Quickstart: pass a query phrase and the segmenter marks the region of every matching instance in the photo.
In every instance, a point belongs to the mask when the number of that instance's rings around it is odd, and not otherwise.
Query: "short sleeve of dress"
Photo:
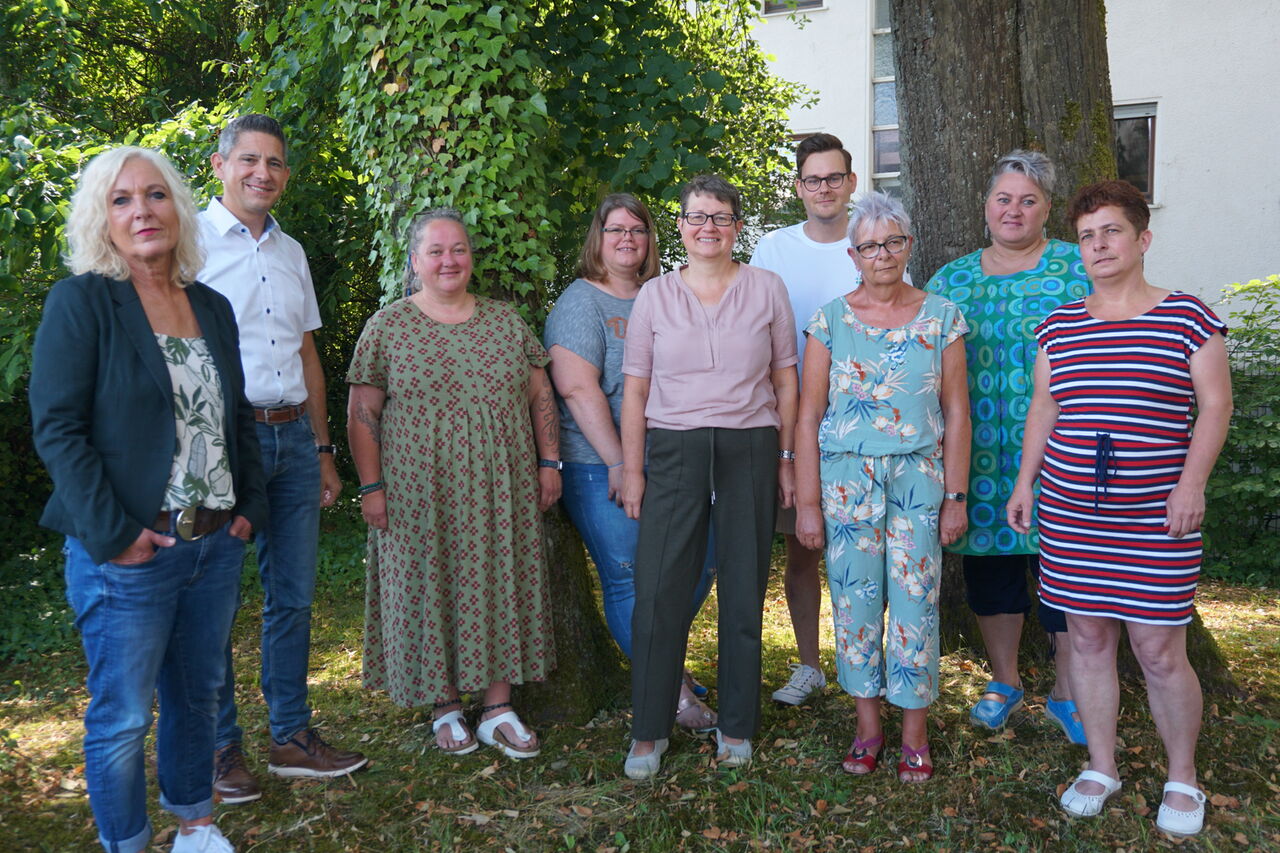
[[[952,302],[946,300],[942,314],[943,321],[941,330],[944,342],[943,348],[968,334],[970,328],[961,310]]]
[[[518,327],[518,332],[521,336],[522,348],[529,362],[532,367],[544,367],[551,362],[546,350],[523,318],[512,308],[513,323]]]
[[[644,378],[650,377],[652,373],[653,351],[653,336],[651,300],[657,291],[643,286],[636,299],[628,322],[622,369],[623,374]]]
[[[596,305],[581,288],[591,286],[578,280],[567,288],[557,301],[548,317],[544,334],[544,343],[548,349],[558,345],[598,367],[604,365],[606,353],[605,328]]]
[[[389,306],[373,314],[366,324],[355,347],[347,376],[348,383],[370,385],[385,390],[387,386],[388,370],[384,352],[385,338],[386,334],[385,315],[394,306]]]
[[[815,339],[830,351],[832,346],[831,335],[828,315],[834,303],[828,303],[817,310],[809,320],[804,330],[806,335]]]
[[[1186,301],[1185,319],[1184,326],[1188,353],[1194,353],[1216,333],[1227,335],[1228,326],[1207,306],[1199,299],[1188,294],[1180,294]]]

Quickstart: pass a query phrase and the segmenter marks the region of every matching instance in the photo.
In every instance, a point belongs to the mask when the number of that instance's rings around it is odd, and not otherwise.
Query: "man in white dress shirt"
[[[851,167],[852,158],[836,136],[819,132],[802,140],[796,150],[797,177],[794,185],[808,217],[804,222],[773,231],[761,238],[749,263],[778,273],[787,287],[797,327],[801,380],[806,339],[802,331],[819,307],[859,286],[860,278],[857,267],[849,255],[848,206],[858,180]],[[799,706],[827,685],[819,658],[818,621],[820,610],[819,552],[802,547],[795,536],[795,509],[778,509],[778,529],[785,534],[787,556],[784,585],[800,661],[786,684],[771,695],[778,703]]]
[[[287,146],[280,124],[265,115],[247,114],[228,123],[210,160],[224,191],[200,215],[201,237],[208,256],[198,279],[226,296],[233,306],[239,330],[246,394],[253,405],[268,485],[269,515],[267,526],[256,533],[257,556],[264,593],[260,681],[268,709],[271,738],[268,770],[280,776],[332,777],[349,773],[368,763],[364,755],[331,747],[312,728],[307,693],[311,606],[315,582],[320,508],[334,503],[340,491],[327,420],[324,376],[312,333],[322,325],[306,256],[300,244],[285,233],[269,213],[288,183]],[[242,731],[237,723],[230,641],[226,680],[220,695],[216,741],[214,795],[228,805],[259,799],[262,790],[248,768],[241,747]]]

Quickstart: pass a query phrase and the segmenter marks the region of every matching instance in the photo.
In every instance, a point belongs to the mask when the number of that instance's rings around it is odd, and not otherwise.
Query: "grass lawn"
[[[765,710],[753,766],[747,771],[718,771],[709,742],[677,734],[655,783],[632,783],[620,773],[628,736],[626,697],[585,726],[544,728],[542,756],[519,764],[486,749],[452,760],[433,748],[429,711],[407,711],[360,687],[360,637],[363,607],[360,587],[323,593],[314,617],[311,693],[318,726],[336,743],[361,749],[373,758],[369,770],[333,782],[289,781],[266,777],[265,712],[254,680],[258,600],[248,599],[236,629],[241,718],[248,734],[246,748],[264,783],[265,796],[255,804],[216,808],[216,821],[240,851],[575,850],[593,851],[744,850],[1141,850],[1178,847],[1188,850],[1280,850],[1280,605],[1275,591],[1204,583],[1197,598],[1202,616],[1223,648],[1244,695],[1240,698],[1208,697],[1199,754],[1202,783],[1212,800],[1205,832],[1195,840],[1173,842],[1153,828],[1163,782],[1162,752],[1139,684],[1124,684],[1120,722],[1122,792],[1110,800],[1104,817],[1090,821],[1070,821],[1058,809],[1055,797],[1086,759],[1043,714],[1046,668],[1029,661],[1028,708],[1017,713],[1007,731],[993,736],[967,726],[967,711],[986,679],[980,662],[954,655],[943,659],[941,696],[930,717],[935,779],[919,787],[899,784],[887,760],[870,778],[847,777],[838,767],[853,732],[853,701],[833,685],[814,705],[798,710],[773,707],[767,694],[786,678],[791,636],[778,570],[765,608]],[[21,666],[7,665],[0,678],[0,850],[96,850],[95,833],[84,787],[80,719],[87,701],[81,652],[73,648]],[[714,685],[714,593],[691,637],[690,664],[702,682]],[[176,822],[158,808],[152,768],[150,800],[158,850],[166,850]],[[824,660],[833,673],[829,617],[824,613]],[[897,743],[899,718],[889,715],[885,742]]]

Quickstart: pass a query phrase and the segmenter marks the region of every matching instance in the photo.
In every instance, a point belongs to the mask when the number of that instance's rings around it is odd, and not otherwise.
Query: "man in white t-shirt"
[[[285,233],[270,212],[288,183],[287,146],[281,126],[269,116],[251,113],[232,120],[222,131],[211,164],[224,189],[198,217],[207,259],[198,279],[229,298],[237,319],[246,395],[253,406],[267,480],[269,515],[267,526],[256,532],[257,557],[264,593],[260,680],[270,724],[269,772],[282,776],[333,777],[347,774],[367,764],[365,756],[328,745],[311,725],[308,688],[311,606],[315,584],[320,508],[334,504],[341,489],[328,430],[324,376],[312,333],[320,326],[320,315],[305,252],[299,243]],[[244,758],[235,700],[231,645],[228,639],[226,680],[220,693],[216,735],[214,794],[224,804],[245,803],[263,795]]]
[[[804,328],[819,307],[859,286],[859,271],[848,253],[848,206],[858,180],[851,167],[851,157],[837,137],[822,132],[803,139],[796,150],[797,178],[794,185],[808,217],[806,221],[768,233],[759,242],[749,263],[778,273],[786,284],[794,314],[803,376]],[[800,658],[788,683],[772,694],[776,702],[798,706],[827,684],[819,661],[818,622],[820,607],[820,586],[818,568],[821,552],[801,547],[795,535],[795,509],[779,509],[778,528],[786,536],[785,590]]]

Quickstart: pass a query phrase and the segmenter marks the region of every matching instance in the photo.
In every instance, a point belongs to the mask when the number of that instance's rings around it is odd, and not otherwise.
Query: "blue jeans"
[[[279,744],[310,725],[311,712],[307,702],[307,677],[309,658],[311,610],[315,585],[320,511],[320,468],[309,419],[305,417],[281,425],[256,424],[267,483],[269,514],[266,529],[256,531],[255,544],[264,599],[261,645],[261,687],[268,709],[271,737]],[[237,725],[231,643],[228,637],[225,652],[227,678],[220,692],[216,744],[218,748],[242,741],[242,729]]]
[[[74,611],[89,667],[87,685],[91,698],[85,717],[85,777],[102,847],[113,853],[134,853],[145,849],[152,830],[147,817],[144,742],[152,721],[151,707],[158,690],[160,701],[157,753],[161,805],[182,819],[192,820],[211,815],[214,729],[218,690],[225,677],[223,655],[235,611],[245,543],[227,534],[227,526],[196,541],[178,539],[174,547],[160,548],[148,563],[130,566],[94,562],[78,539],[68,537],[65,546],[67,597]]]
[[[608,498],[608,470],[605,465],[565,462],[562,474],[562,502],[571,519],[579,532],[596,567],[601,583],[604,613],[610,632],[624,654],[630,659],[632,652],[632,618],[635,600],[634,561],[640,522],[627,518],[625,511]],[[694,617],[708,594],[715,570],[715,541],[713,532],[709,539],[702,572],[690,606]]]

